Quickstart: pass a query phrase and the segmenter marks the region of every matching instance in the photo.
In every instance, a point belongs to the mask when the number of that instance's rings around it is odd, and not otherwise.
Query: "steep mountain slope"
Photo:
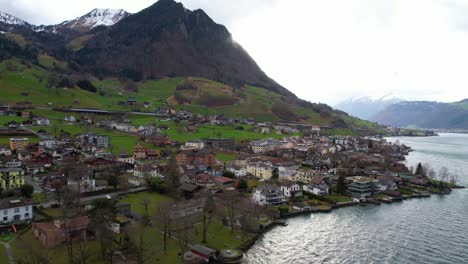
[[[20,19],[7,13],[0,11],[0,23],[3,23],[11,25],[22,25],[24,26],[29,25],[28,23],[23,20]]]
[[[423,101],[415,101],[411,102],[402,102],[391,105],[371,118],[371,120],[385,125],[404,127],[412,126],[422,128],[449,129],[468,129],[468,111],[463,102],[449,103],[443,103]]]
[[[387,95],[382,97],[375,99],[369,96],[354,98],[346,100],[336,105],[335,108],[346,112],[353,116],[364,119],[368,120],[379,112],[383,110],[390,105],[403,101],[404,99],[391,95]]]
[[[217,24],[202,10],[191,11],[184,8],[183,5],[172,0],[161,0],[150,7],[130,16],[119,23],[111,27],[98,32],[76,55],[76,61],[86,70],[99,75],[124,75],[135,80],[160,78],[167,76],[199,76],[218,81],[235,86],[246,84],[258,86],[286,95],[293,94],[267,76],[241,46],[233,41],[231,35],[224,26]]]

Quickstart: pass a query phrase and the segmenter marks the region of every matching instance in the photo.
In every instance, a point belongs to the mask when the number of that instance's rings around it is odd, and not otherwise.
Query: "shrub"
[[[81,80],[77,82],[77,85],[80,89],[85,90],[90,92],[95,93],[97,92],[97,88],[88,80]]]

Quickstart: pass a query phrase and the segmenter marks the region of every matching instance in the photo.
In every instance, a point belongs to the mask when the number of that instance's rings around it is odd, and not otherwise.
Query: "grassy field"
[[[224,162],[231,161],[236,159],[236,155],[231,153],[218,152],[217,154],[216,152],[216,159],[218,159],[220,161]]]
[[[336,203],[339,203],[348,202],[352,201],[352,198],[348,196],[338,195],[328,195],[330,196],[325,196],[328,198],[332,200]]]
[[[131,210],[141,215],[145,214],[144,213],[144,210],[143,201],[148,200],[150,201],[149,212],[148,212],[151,216],[155,215],[158,205],[162,202],[169,200],[171,198],[156,193],[146,192],[141,192],[139,193],[126,195],[121,198],[120,202],[126,203],[130,203],[131,207]]]
[[[215,107],[206,107],[198,105],[196,97],[190,105],[179,105],[172,99],[177,85],[186,78],[165,78],[158,80],[147,80],[132,84],[112,78],[98,80],[93,78],[92,83],[98,88],[98,93],[93,93],[76,88],[47,88],[47,84],[51,74],[47,69],[67,67],[66,63],[57,60],[46,54],[40,54],[38,58],[39,64],[44,67],[22,65],[19,60],[11,59],[0,63],[0,84],[4,96],[0,99],[0,103],[14,103],[22,101],[29,101],[38,106],[44,106],[50,103],[57,107],[88,107],[115,110],[126,111],[138,108],[142,111],[152,111],[161,106],[165,107],[169,105],[176,109],[185,109],[193,113],[206,114],[222,114],[239,118],[254,118],[259,121],[279,121],[278,117],[272,112],[273,103],[281,100],[281,95],[258,87],[246,86],[241,89],[237,90],[220,83],[201,78],[192,79],[204,83],[199,89],[198,93],[238,98],[237,104]],[[302,117],[304,122],[322,125],[330,125],[331,119],[322,117],[312,109],[297,105],[292,105],[289,110]],[[342,116],[346,123],[362,126],[369,126],[370,122],[362,121],[350,117]],[[79,49],[82,41],[86,41],[86,39],[76,39],[69,43],[71,49]],[[136,99],[139,106],[129,106],[118,102],[125,102],[130,98]],[[150,102],[151,107],[147,109],[142,107],[143,102]],[[133,89],[127,89],[130,85]],[[75,104],[75,100],[80,102]]]

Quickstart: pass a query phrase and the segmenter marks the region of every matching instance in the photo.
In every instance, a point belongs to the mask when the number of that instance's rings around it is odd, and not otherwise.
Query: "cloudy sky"
[[[420,100],[456,101],[468,97],[468,0],[234,0],[181,0],[188,9],[202,8],[217,22],[226,25],[236,39],[251,55],[267,74],[302,98],[315,102],[325,102],[333,105],[346,98],[367,95],[375,97],[391,94],[409,99]],[[123,8],[130,12],[136,12],[152,4],[156,0],[0,0],[0,10],[22,18],[34,24],[55,24],[81,15],[96,7]]]

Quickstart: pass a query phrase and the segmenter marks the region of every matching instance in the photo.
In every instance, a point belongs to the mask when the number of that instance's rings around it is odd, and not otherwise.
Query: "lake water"
[[[468,189],[454,191],[448,196],[435,196],[425,199],[414,199],[388,205],[343,208],[328,214],[319,214],[289,219],[287,227],[277,227],[270,231],[251,248],[247,254],[245,262],[250,264],[265,263],[381,263],[410,264],[448,263],[452,264],[468,263]],[[437,172],[440,167],[457,168],[462,172],[460,184],[468,185],[468,135],[454,134],[442,134],[438,137],[412,138],[407,137],[397,138],[400,142],[412,147],[415,151],[406,158],[409,165],[428,162]]]

